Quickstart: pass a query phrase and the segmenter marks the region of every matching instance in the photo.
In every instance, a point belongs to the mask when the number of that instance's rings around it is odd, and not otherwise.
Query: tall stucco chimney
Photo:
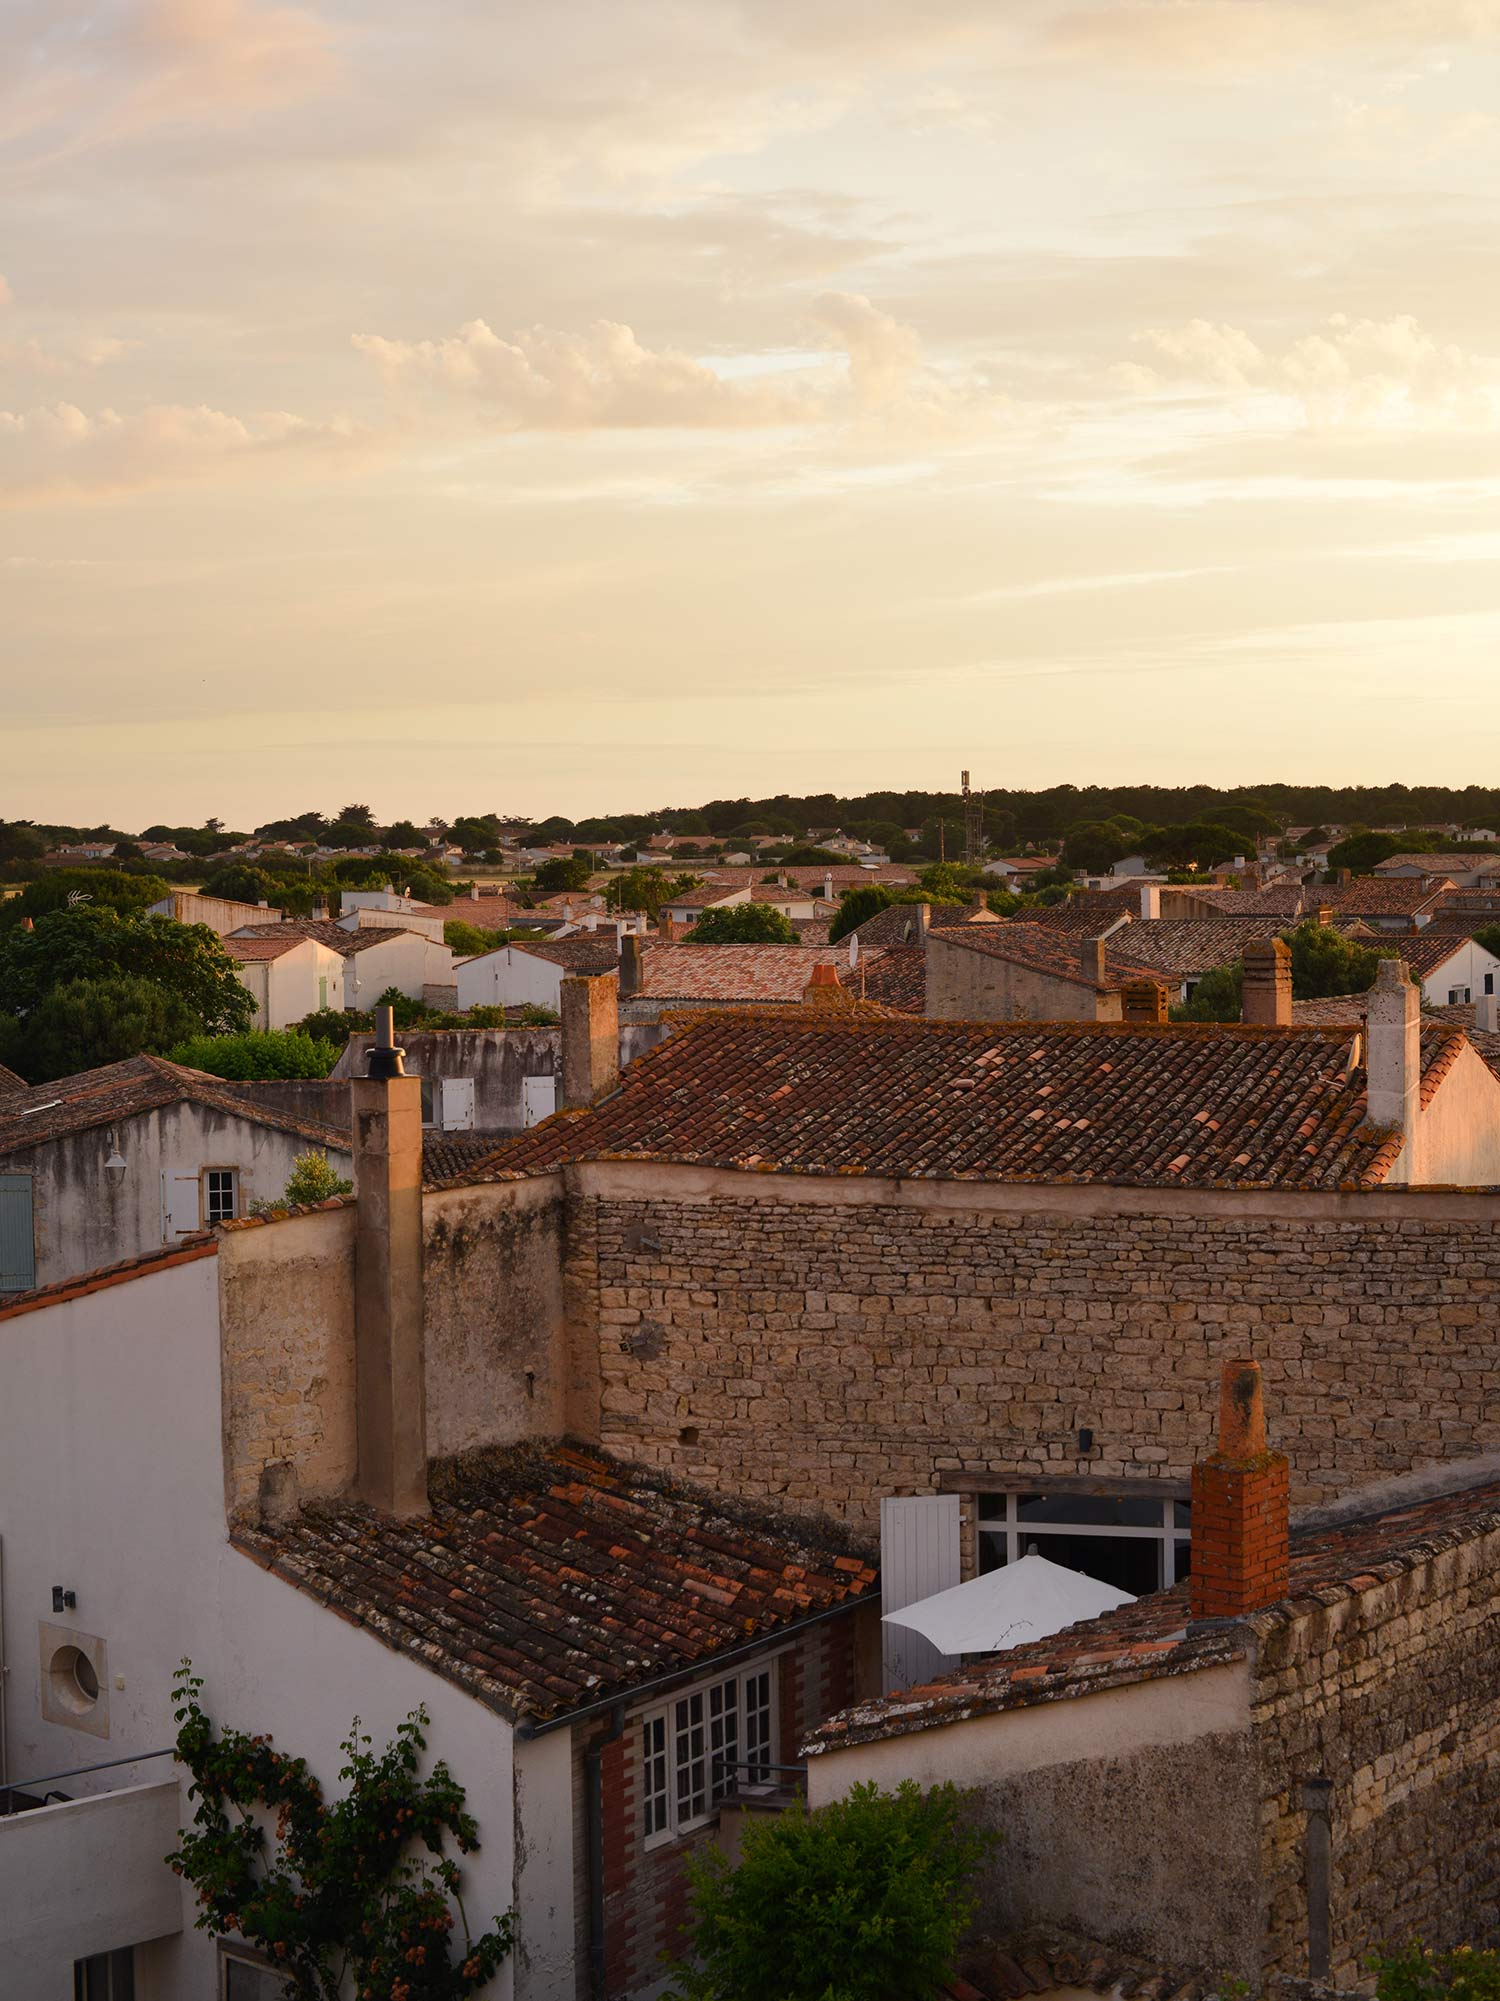
[[[1106,984],[1106,944],[1103,937],[1081,939],[1079,950],[1079,964],[1083,978],[1099,986]]]
[[[404,1075],[403,1052],[394,1046],[392,1010],[376,1009],[376,1041],[369,1051],[367,1076],[351,1080],[356,1217],[355,1262],[355,1321],[357,1492],[368,1504],[395,1515],[420,1514],[428,1509],[425,1412],[421,1079]]]
[[[1500,995],[1483,995],[1477,1000],[1474,1025],[1477,1030],[1489,1033],[1500,1032]]]
[[[1140,893],[1140,917],[1144,920],[1158,920],[1161,914],[1161,889],[1158,883],[1141,884]]]
[[[621,938],[621,954],[618,981],[618,994],[621,999],[632,997],[641,992],[644,982],[645,941],[638,934]]]
[[[1242,1021],[1254,1025],[1290,1026],[1292,1019],[1292,981],[1290,948],[1283,939],[1273,937],[1247,945],[1243,955]]]
[[[1259,1363],[1232,1360],[1222,1365],[1218,1448],[1211,1456],[1194,1464],[1191,1479],[1192,1520],[1189,1601],[1193,1618],[1237,1617],[1281,1600],[1289,1590],[1289,1467],[1285,1455],[1268,1450]]]
[[[562,1104],[565,1109],[579,1109],[590,1105],[615,1087],[619,1080],[618,978],[612,973],[566,977],[561,984]]]
[[[1375,982],[1367,997],[1367,1116],[1372,1125],[1397,1128],[1409,1143],[1414,1136],[1420,1107],[1421,1058],[1420,1041],[1420,992],[1399,958],[1382,959]]]
[[[825,872],[823,887],[823,897],[825,901],[833,902],[833,878],[831,872]]]

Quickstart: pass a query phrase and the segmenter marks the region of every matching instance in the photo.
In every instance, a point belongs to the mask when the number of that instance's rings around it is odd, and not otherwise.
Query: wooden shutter
[[[28,1174],[0,1173],[0,1292],[27,1290],[35,1284],[32,1177]]]
[[[195,1175],[164,1174],[162,1178],[163,1192],[163,1241],[171,1241],[177,1236],[196,1232],[202,1227],[199,1177]]]
[[[441,1123],[444,1130],[472,1130],[475,1126],[475,1082],[473,1078],[460,1077],[441,1079]]]
[[[555,1109],[557,1080],[553,1075],[533,1075],[523,1078],[523,1126],[530,1128],[550,1116]]]
[[[881,1577],[883,1614],[899,1610],[961,1583],[960,1554],[960,1497],[956,1495],[884,1498],[881,1503]],[[913,1686],[959,1665],[959,1658],[946,1656],[922,1636],[902,1627],[882,1624],[883,1681],[886,1692]]]

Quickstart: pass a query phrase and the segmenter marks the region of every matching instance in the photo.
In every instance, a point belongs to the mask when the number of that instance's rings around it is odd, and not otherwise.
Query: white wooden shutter
[[[446,1131],[475,1129],[475,1084],[473,1079],[460,1077],[441,1079],[441,1126]]]
[[[201,1226],[199,1178],[195,1175],[172,1174],[164,1172],[162,1177],[163,1195],[163,1237],[166,1242],[180,1235],[197,1232]]]
[[[537,1124],[554,1113],[556,1099],[556,1078],[551,1075],[534,1075],[523,1078],[523,1125],[528,1128]]]
[[[960,1497],[956,1495],[884,1498],[881,1503],[881,1577],[883,1614],[899,1610],[961,1583],[960,1532]],[[882,1624],[883,1683],[887,1693],[926,1681],[960,1664],[958,1657],[946,1656],[922,1636],[902,1627]]]

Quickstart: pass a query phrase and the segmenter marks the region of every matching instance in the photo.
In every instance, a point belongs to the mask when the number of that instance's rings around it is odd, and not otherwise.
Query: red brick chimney
[[[1289,1467],[1285,1455],[1268,1451],[1259,1363],[1251,1361],[1226,1362],[1222,1368],[1218,1450],[1192,1467],[1190,1611],[1193,1617],[1238,1617],[1281,1600],[1289,1590]]]
[[[1283,939],[1273,937],[1248,945],[1243,955],[1242,1019],[1246,1024],[1290,1026],[1292,1021],[1292,981],[1290,949]]]

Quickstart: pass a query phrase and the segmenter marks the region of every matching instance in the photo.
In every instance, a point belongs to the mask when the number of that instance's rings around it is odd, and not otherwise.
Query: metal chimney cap
[[[375,1009],[375,1041],[368,1052],[367,1077],[381,1079],[404,1076],[404,1050],[395,1045],[393,1009],[388,1005]]]

